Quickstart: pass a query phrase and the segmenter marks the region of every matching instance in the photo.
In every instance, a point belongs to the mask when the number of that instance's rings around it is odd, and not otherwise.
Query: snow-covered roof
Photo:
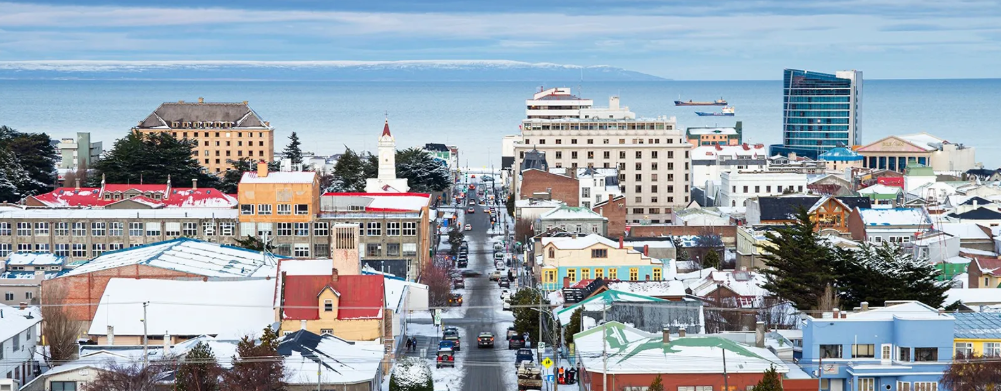
[[[921,208],[889,208],[887,209],[858,209],[864,225],[869,226],[892,226],[927,225],[931,224],[929,218]]]
[[[62,265],[66,258],[50,253],[12,253],[7,260],[7,266],[55,266]]]
[[[144,265],[209,277],[251,277],[259,272],[268,275],[274,272],[273,259],[267,263],[261,253],[241,248],[193,239],[179,238],[171,240],[106,253],[64,273],[60,277],[79,275],[130,265]]]
[[[143,335],[143,302],[149,302],[146,312],[147,332],[152,335],[218,335],[235,338],[245,335],[258,333],[266,326],[274,322],[275,313],[271,303],[275,292],[275,279],[267,279],[236,281],[218,281],[112,278],[107,284],[90,327],[89,335],[106,335],[108,325],[113,325],[115,335]]]
[[[718,359],[727,351],[725,373],[762,373],[773,367],[780,373],[789,372],[787,366],[776,356],[767,349],[743,345],[720,336],[708,335],[690,335],[685,337],[671,338],[670,343],[664,343],[662,335],[649,333],[612,321],[574,335],[574,341],[583,365],[591,373],[602,373],[605,367],[608,374],[724,374],[723,360]],[[607,361],[602,353],[607,351]]]
[[[932,151],[940,149],[941,145],[948,142],[944,140],[926,133],[920,133],[896,136],[896,137],[904,140],[914,145],[927,151]]]
[[[761,286],[766,282],[765,276],[760,273],[745,271],[713,271],[699,283],[694,285],[691,292],[696,296],[703,297],[716,290],[720,286],[728,288],[738,295],[744,297],[763,297],[770,293]]]
[[[971,248],[961,247],[960,252],[961,254],[965,254],[977,256],[986,256],[993,257],[997,256],[997,253],[990,251],[975,249]]]
[[[607,218],[587,208],[578,207],[561,206],[553,210],[545,213],[539,218],[545,220],[564,220],[587,219],[595,219],[608,220]]]
[[[583,307],[585,311],[600,311],[604,308],[609,307],[615,302],[665,302],[665,300],[653,297],[610,289],[590,297],[571,306],[565,308],[557,312],[557,317],[562,324],[568,324],[573,313],[578,308]]]
[[[299,172],[268,172],[266,176],[262,177],[255,171],[248,171],[243,174],[240,183],[257,184],[312,184],[316,178],[316,173],[307,171]]]
[[[954,236],[964,239],[983,239],[990,240],[991,236],[987,233],[984,230],[980,225],[973,223],[964,223],[944,222],[937,225],[938,229]]]
[[[346,197],[357,198],[366,200],[365,210],[369,212],[394,212],[419,211],[431,203],[431,195],[426,193],[325,193],[321,197]]]
[[[696,161],[701,160],[711,160],[715,161],[720,156],[725,156],[734,159],[767,159],[767,149],[761,144],[749,145],[745,147],[744,145],[726,146],[700,146],[692,149],[690,155],[692,160]]]
[[[956,301],[960,301],[968,306],[975,307],[979,305],[992,305],[1001,304],[1001,289],[967,288],[954,288],[946,291],[945,305],[953,304]]]
[[[0,304],[0,311],[3,315],[0,319],[0,341],[6,341],[15,335],[21,333],[37,324],[42,320],[40,308],[36,307],[29,307],[23,310],[16,307]]]
[[[216,189],[208,188],[175,188],[166,184],[156,185],[107,184],[102,187],[86,188],[60,187],[50,192],[30,197],[47,207],[56,208],[81,207],[103,207],[114,204],[130,201],[156,208],[167,207],[200,208],[204,207],[217,208],[231,208],[236,206],[238,202],[234,196],[226,194]],[[159,195],[159,200],[150,199],[148,195]],[[131,198],[123,198],[129,194],[136,195]]]
[[[665,281],[624,281],[612,282],[608,284],[608,289],[624,292],[653,297],[678,296],[686,296],[686,291],[683,281],[671,280]]]
[[[331,275],[333,267],[333,259],[327,258],[325,259],[283,259],[280,263],[280,272],[290,276],[295,275]]]
[[[589,235],[573,238],[575,237],[542,237],[542,245],[545,246],[551,243],[560,249],[584,249],[600,243],[610,247],[617,248],[619,243],[606,238],[600,235],[594,234],[589,234]]]
[[[866,321],[886,321],[896,319],[919,320],[952,320],[953,318],[947,314],[939,314],[937,309],[916,301],[908,301],[903,303],[880,307],[871,308],[869,311],[848,312],[846,318],[836,320],[845,321],[859,320]],[[833,319],[811,317],[814,319],[819,319],[825,322]]]
[[[837,148],[833,148],[819,155],[817,160],[834,161],[859,161],[863,160],[863,157],[854,151],[844,147],[839,147]]]
[[[893,186],[889,186],[881,184],[877,184],[858,190],[858,194],[863,195],[878,194],[883,195],[893,195],[903,192],[902,188]]]
[[[318,335],[305,331],[299,331],[283,337],[279,344],[278,353],[285,357],[284,364],[285,372],[290,384],[311,385],[315,386],[319,380],[322,384],[354,384],[376,380],[385,352],[384,344],[362,341],[350,342],[331,335]],[[322,366],[319,375],[316,371]]]
[[[214,218],[219,219],[237,219],[239,211],[232,208],[167,208],[165,209],[35,209],[13,210],[0,210],[0,220],[15,219],[58,219],[62,221],[77,219],[179,219],[183,218],[200,219]]]

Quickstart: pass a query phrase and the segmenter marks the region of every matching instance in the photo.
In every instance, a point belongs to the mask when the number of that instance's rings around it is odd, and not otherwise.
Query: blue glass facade
[[[835,75],[798,70],[785,69],[783,81],[783,145],[772,147],[771,154],[786,154],[792,152],[815,159],[820,154],[838,146],[851,146],[859,144],[859,125],[861,117],[861,95],[862,75],[861,71],[849,71],[839,72]]]

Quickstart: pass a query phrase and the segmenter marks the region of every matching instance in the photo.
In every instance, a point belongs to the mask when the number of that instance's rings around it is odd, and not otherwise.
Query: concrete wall
[[[608,234],[613,236],[624,235],[626,225],[627,203],[624,196],[620,196],[592,208],[592,210],[607,219],[607,230]]]
[[[65,297],[61,302],[65,304],[74,304],[67,309],[69,316],[74,320],[91,321],[108,283],[113,278],[164,279],[202,278],[202,276],[137,264],[119,267],[86,274],[63,277],[47,280],[42,283],[42,300],[46,300],[46,295],[54,293],[58,289],[65,289]]]

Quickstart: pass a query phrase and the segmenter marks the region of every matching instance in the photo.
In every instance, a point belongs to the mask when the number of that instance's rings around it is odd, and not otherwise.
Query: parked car
[[[453,293],[451,293],[448,300],[448,304],[451,306],[461,306],[463,301],[463,298],[461,294]]]
[[[504,250],[503,249],[503,244],[500,242],[495,242],[493,246],[493,248],[495,252]]]
[[[498,283],[499,283],[499,287],[504,288],[510,288],[510,281],[506,279],[500,279]]]
[[[524,335],[515,333],[514,335],[510,335],[509,331],[508,345],[508,349],[516,349],[525,348],[526,342]]]
[[[496,252],[498,253],[494,253],[494,260],[497,261],[503,261],[505,258],[505,254],[502,252]]]
[[[464,279],[460,278],[454,280],[453,283],[453,289],[463,289],[465,288]]]
[[[436,368],[449,367],[454,368],[455,362],[454,351],[450,349],[439,349],[437,353],[436,364]]]
[[[481,332],[478,337],[478,347],[487,347],[494,348],[494,335],[489,332]]]
[[[510,299],[506,299],[505,301],[504,299],[502,306],[502,310],[507,311],[508,311],[512,310],[511,306]]]
[[[496,270],[489,275],[489,280],[492,281],[499,281],[501,277],[501,275],[500,271]]]
[[[506,335],[506,339],[510,340],[512,336],[516,336],[519,335],[514,327],[509,327],[507,330]]]
[[[517,366],[520,363],[525,361],[534,362],[534,355],[532,349],[524,348],[520,348],[516,353],[515,365]]]
[[[468,267],[468,261],[466,260],[461,260],[457,262],[457,267],[461,268],[465,268]]]
[[[454,344],[453,347],[455,351],[461,351],[461,342],[458,331],[455,329],[446,329],[443,333],[442,341],[450,341]]]
[[[508,289],[502,289],[500,294],[500,298],[503,300],[505,300],[510,297],[510,290]]]
[[[454,350],[455,345],[454,341],[442,340],[440,340],[438,349],[440,350],[445,349]]]

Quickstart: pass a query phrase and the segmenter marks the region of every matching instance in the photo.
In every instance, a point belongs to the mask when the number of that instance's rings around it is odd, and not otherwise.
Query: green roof
[[[561,318],[565,313],[568,317],[578,308],[584,305],[597,301],[602,301],[605,305],[609,305],[614,302],[618,301],[635,302],[665,302],[666,300],[648,296],[636,294],[628,292],[609,289],[601,293],[588,298],[569,307],[563,309],[557,312],[557,318]]]
[[[906,167],[905,174],[907,176],[935,176],[934,172],[931,167],[926,166],[918,164],[910,164]]]
[[[680,353],[682,349],[687,347],[698,348],[719,348],[746,357],[761,359],[766,359],[752,352],[743,345],[726,338],[710,335],[695,335],[682,338],[676,338],[665,344],[661,336],[639,339],[630,341],[624,330],[625,325],[619,322],[612,321],[574,335],[575,340],[597,332],[604,332],[606,343],[612,358],[616,358],[619,363],[623,362],[644,351],[655,349],[660,349],[663,354],[671,354]]]

